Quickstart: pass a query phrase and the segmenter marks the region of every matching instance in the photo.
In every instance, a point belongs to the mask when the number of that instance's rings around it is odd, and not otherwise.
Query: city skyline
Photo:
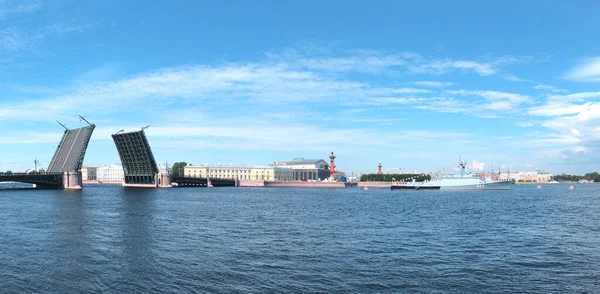
[[[0,83],[0,171],[30,169],[36,157],[46,167],[64,131],[56,119],[71,129],[86,125],[77,116],[81,115],[97,126],[89,144],[84,163],[95,167],[120,161],[110,135],[120,130],[135,131],[150,124],[145,131],[159,165],[165,162],[222,163],[262,165],[299,157],[325,159],[333,150],[339,170],[350,173],[375,173],[379,162],[386,168],[403,168],[407,170],[434,171],[455,166],[459,155],[476,169],[544,170],[554,174],[581,174],[599,170],[600,108],[600,44],[592,38],[600,24],[594,16],[600,5],[592,1],[580,7],[556,1],[487,3],[472,1],[450,3],[431,1],[412,3],[385,1],[370,5],[345,1],[285,3],[274,1],[225,3],[161,2],[155,6],[136,2],[59,2],[0,2],[0,64],[2,79]]]

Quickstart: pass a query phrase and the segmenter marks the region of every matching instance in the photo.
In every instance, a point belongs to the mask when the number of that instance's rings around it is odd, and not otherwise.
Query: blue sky
[[[380,161],[386,169],[401,168],[426,172],[455,166],[459,154],[475,167],[521,170],[543,169],[555,173],[584,173],[600,169],[600,41],[600,3],[591,1],[268,1],[0,1],[0,170],[24,170],[33,166],[34,157],[47,166],[63,132],[56,119],[73,129],[84,125],[76,115],[82,115],[97,125],[84,162],[95,167],[120,161],[110,135],[120,130],[133,131],[150,124],[147,135],[158,161],[257,165],[299,157],[326,159],[331,150],[337,155],[337,167],[349,174],[375,172]]]

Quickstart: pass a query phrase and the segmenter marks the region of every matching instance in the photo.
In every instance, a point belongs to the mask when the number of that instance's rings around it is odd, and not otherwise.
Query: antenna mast
[[[84,116],[79,115],[79,118],[83,120],[91,126],[94,125],[92,124],[83,117]]]
[[[61,125],[61,126],[67,130],[69,129],[63,124],[58,121],[56,121],[57,123]]]

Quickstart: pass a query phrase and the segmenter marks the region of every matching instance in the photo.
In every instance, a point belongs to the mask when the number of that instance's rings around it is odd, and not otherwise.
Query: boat
[[[391,190],[506,190],[510,189],[514,181],[509,179],[501,180],[494,180],[490,178],[481,179],[471,172],[466,170],[466,162],[459,159],[459,173],[457,174],[445,175],[435,179],[426,181],[418,182],[413,178],[411,182],[399,181],[392,184]]]

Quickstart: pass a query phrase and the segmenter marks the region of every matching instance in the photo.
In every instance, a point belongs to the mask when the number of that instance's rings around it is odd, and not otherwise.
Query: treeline
[[[186,162],[175,162],[172,167],[172,174],[176,176],[184,176],[184,167],[188,165],[187,164]]]
[[[431,180],[431,176],[428,174],[364,174],[360,176],[360,181],[376,181],[380,182],[403,181],[412,181],[413,178],[415,181],[420,182],[428,180]]]
[[[583,179],[590,181],[596,182],[600,182],[600,174],[597,172],[593,172],[591,173],[587,173],[584,175],[566,175],[568,174],[556,175],[552,176],[552,180],[560,182],[576,182]]]

